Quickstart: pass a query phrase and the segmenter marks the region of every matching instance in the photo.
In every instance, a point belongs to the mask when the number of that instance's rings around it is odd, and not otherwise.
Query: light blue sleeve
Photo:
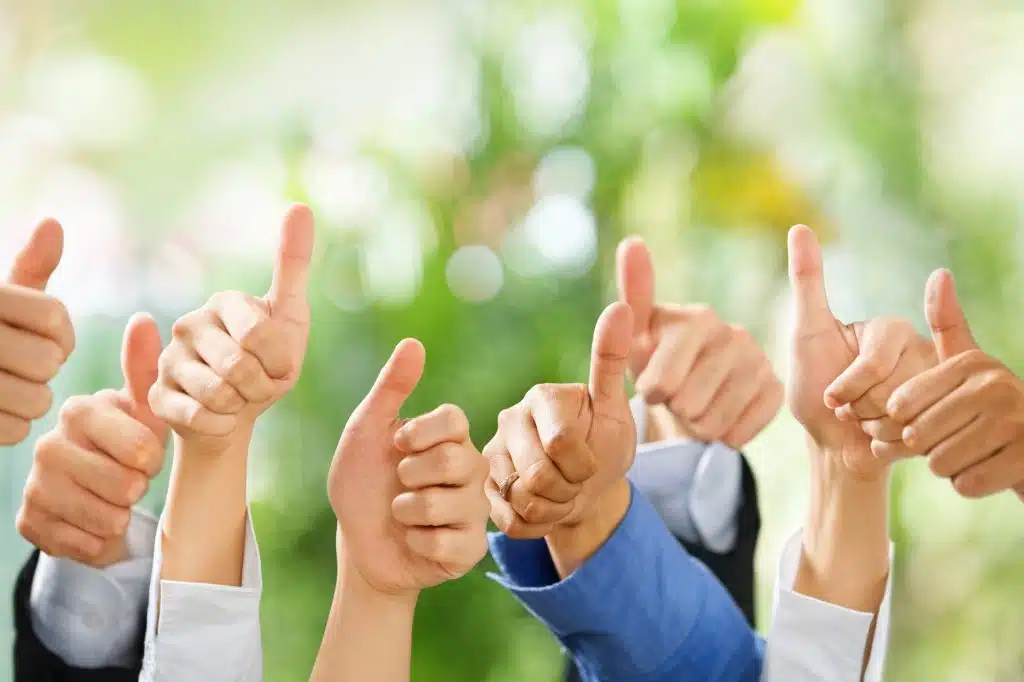
[[[725,588],[701,563],[690,557],[661,521],[651,504],[634,489],[627,515],[602,547],[581,568],[564,580],[559,580],[544,540],[513,540],[502,534],[490,535],[491,551],[502,573],[491,577],[511,592],[537,619],[544,623],[570,652],[586,682],[757,682],[763,665],[764,643],[750,627]]]

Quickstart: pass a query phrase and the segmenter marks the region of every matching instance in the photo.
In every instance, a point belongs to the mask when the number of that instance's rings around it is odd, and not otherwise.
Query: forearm
[[[247,506],[246,482],[248,449],[251,438],[251,431],[235,439],[229,448],[217,454],[196,451],[187,441],[175,436],[174,460],[163,519],[162,547],[163,556],[161,580],[232,586],[241,586],[245,541]]]
[[[812,458],[809,514],[805,529],[803,550],[796,577],[795,591],[813,598],[865,613],[877,613],[884,595],[889,568],[888,509],[888,476],[875,480],[866,480],[852,476],[836,463],[836,457],[817,453]]]
[[[374,590],[350,567],[346,566],[344,552],[339,547],[337,582],[324,636],[312,673],[311,682],[360,682],[371,679],[381,682],[408,682],[410,674],[413,619],[417,594],[399,596],[385,595]]]

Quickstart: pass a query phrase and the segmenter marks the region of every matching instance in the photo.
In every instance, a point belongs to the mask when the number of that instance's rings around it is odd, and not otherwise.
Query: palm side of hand
[[[394,520],[391,505],[396,496],[403,491],[396,472],[397,465],[404,456],[392,443],[400,422],[396,420],[387,428],[350,421],[344,431],[331,466],[328,481],[329,496],[341,530],[346,556],[367,583],[384,592],[401,592],[440,583],[450,578],[443,567],[410,551],[405,540],[405,528]]]

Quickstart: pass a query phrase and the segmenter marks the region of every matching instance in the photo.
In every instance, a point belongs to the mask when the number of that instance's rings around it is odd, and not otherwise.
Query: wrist
[[[407,617],[411,619],[421,590],[414,589],[395,591],[380,590],[364,577],[347,553],[340,527],[338,528],[336,540],[337,570],[335,592],[336,599],[343,599],[347,605],[358,605],[359,610],[371,611],[390,619]]]
[[[809,511],[804,530],[802,552],[797,577],[796,591],[832,603],[863,612],[875,612],[882,597],[889,570],[888,506],[889,484],[888,473],[875,477],[866,477],[848,470],[842,463],[844,453],[824,450],[812,454]]]
[[[632,498],[632,490],[627,479],[623,478],[618,480],[598,498],[593,500],[586,512],[573,522],[556,526],[545,539],[560,576],[564,578],[571,574],[599,550],[617,529],[628,511]]]

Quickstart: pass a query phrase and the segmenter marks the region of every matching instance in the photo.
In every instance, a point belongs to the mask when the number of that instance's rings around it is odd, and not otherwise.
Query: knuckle
[[[460,436],[468,434],[469,428],[469,424],[468,419],[462,409],[452,404],[445,403],[438,408],[438,414],[441,416],[450,432]]]
[[[967,475],[961,475],[952,479],[952,484],[957,493],[964,497],[973,499],[983,496],[983,486],[985,482],[985,476],[981,474],[971,474]]]
[[[32,360],[34,377],[41,381],[47,381],[57,374],[65,359],[64,350],[54,341],[46,339],[36,344],[33,361]]]
[[[498,420],[499,430],[509,430],[518,420],[518,406],[513,406],[500,411],[498,415]]]
[[[269,317],[261,311],[258,311],[258,318],[243,331],[238,341],[242,348],[248,351],[253,351],[273,341],[275,337],[275,330]]]
[[[542,500],[532,497],[524,503],[518,513],[527,522],[533,524],[544,523],[547,519],[548,511],[547,506]]]
[[[259,370],[256,359],[241,348],[227,359],[225,369],[226,375],[226,379],[235,386],[242,385],[246,385],[252,383],[258,375]]]
[[[555,475],[551,464],[547,460],[533,463],[523,474],[521,479],[526,489],[533,494],[538,495],[542,495],[550,490],[555,481]]]
[[[15,521],[15,526],[17,533],[30,542],[37,544],[34,541],[36,537],[35,529],[29,517],[24,504],[18,511]]]
[[[62,419],[71,424],[76,424],[84,420],[93,409],[92,401],[89,396],[83,396],[74,396],[66,400],[60,411],[60,415]]]
[[[217,412],[224,413],[228,413],[240,409],[244,406],[244,402],[234,388],[226,381],[222,377],[216,376],[207,387],[203,400],[209,408]]]
[[[953,472],[948,462],[948,458],[938,455],[930,455],[927,460],[928,468],[934,475],[943,478],[949,478]]]
[[[61,460],[64,449],[64,439],[58,435],[56,431],[50,431],[39,438],[36,443],[34,451],[34,459],[40,466],[54,466]]]

